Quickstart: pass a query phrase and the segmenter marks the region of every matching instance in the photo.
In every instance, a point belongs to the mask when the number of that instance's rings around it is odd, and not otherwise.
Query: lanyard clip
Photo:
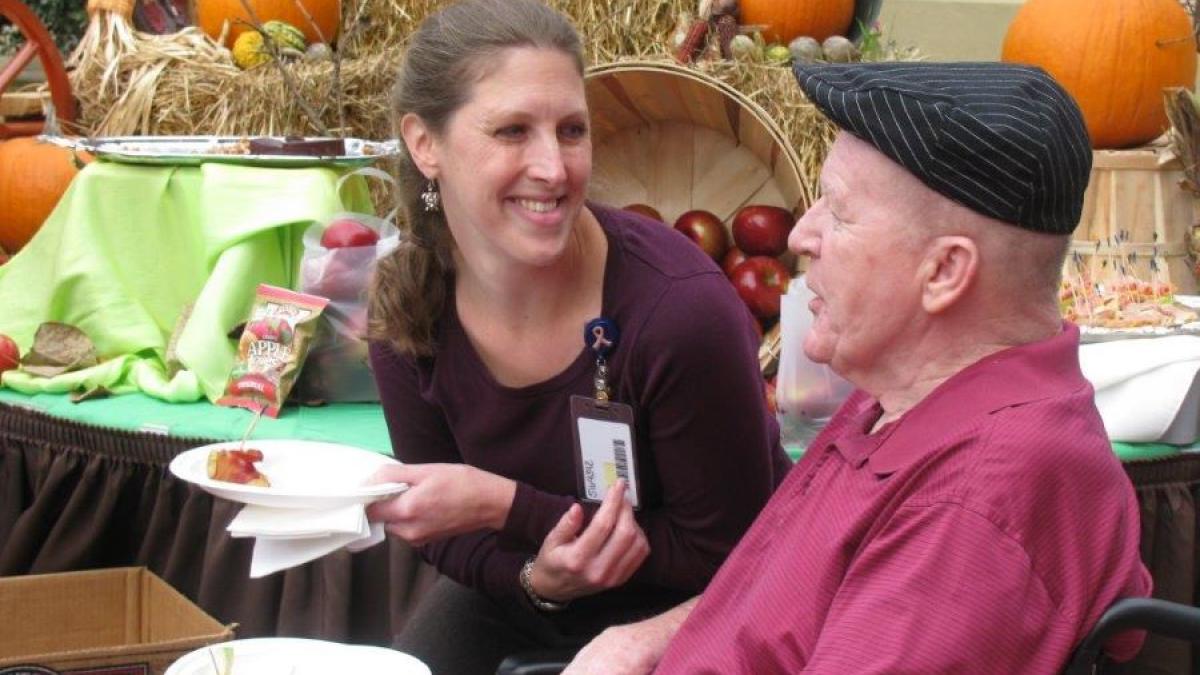
[[[606,358],[616,347],[619,337],[619,331],[616,325],[612,320],[603,317],[599,317],[586,322],[584,330],[584,345],[596,355],[596,371],[594,379],[595,399],[599,401],[608,401],[610,397],[608,382],[608,370]]]

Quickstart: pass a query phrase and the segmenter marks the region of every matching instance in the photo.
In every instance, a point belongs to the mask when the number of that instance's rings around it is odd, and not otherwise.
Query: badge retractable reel
[[[584,343],[595,356],[594,397],[574,395],[569,399],[574,439],[578,494],[582,501],[601,502],[610,487],[619,479],[624,479],[627,486],[626,497],[636,510],[640,505],[633,437],[633,409],[627,404],[613,401],[608,379],[609,373],[607,358],[617,348],[620,336],[617,326],[612,320],[601,317],[587,322],[584,329]]]

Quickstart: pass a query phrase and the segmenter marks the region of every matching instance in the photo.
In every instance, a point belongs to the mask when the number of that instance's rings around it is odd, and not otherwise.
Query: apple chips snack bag
[[[273,418],[277,416],[299,374],[318,324],[317,320],[328,303],[327,299],[260,283],[249,317],[241,334],[237,350],[237,360],[230,374],[224,395],[216,401],[218,405],[250,408],[255,411],[262,409],[265,414]]]

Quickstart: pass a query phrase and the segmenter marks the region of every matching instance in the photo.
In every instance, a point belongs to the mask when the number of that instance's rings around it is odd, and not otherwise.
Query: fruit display
[[[821,41],[832,35],[843,35],[850,29],[855,7],[855,0],[739,0],[742,24],[762,25],[764,37],[769,40],[786,44],[798,36],[806,35]]]
[[[1064,86],[1081,108],[1094,148],[1124,148],[1147,142],[1159,136],[1168,126],[1162,95],[1163,87],[1194,87],[1197,69],[1197,55],[1190,17],[1177,0],[1030,0],[1019,9],[1004,38],[1001,57],[1003,61],[1039,65]]]
[[[16,342],[6,335],[0,334],[0,374],[8,370],[14,369],[18,367],[20,358],[20,352]]]
[[[271,59],[271,55],[266,46],[263,34],[256,31],[247,31],[238,36],[234,43],[231,51],[234,62],[240,69],[247,70],[268,63]]]
[[[304,33],[298,28],[283,21],[273,20],[263,23],[262,32],[272,40],[276,46],[282,49],[289,49],[304,52],[307,47],[307,40]]]
[[[657,209],[645,204],[635,203],[623,207],[623,210],[634,212],[661,222],[665,222],[665,220]]]
[[[751,62],[777,66],[789,66],[793,61],[803,63],[823,62],[840,63],[859,60],[863,55],[859,45],[845,36],[853,29],[855,0],[716,0],[712,2],[701,1],[699,17],[682,16],[672,39],[676,59],[684,65],[708,57]],[[878,49],[879,30],[863,28],[863,49]]]
[[[780,257],[787,255],[787,239],[796,220],[785,208],[766,204],[747,204],[738,209],[729,220],[728,226],[712,212],[701,209],[689,209],[676,219],[673,228],[685,235],[719,265],[754,319],[752,323],[762,344],[759,355],[765,375],[773,372],[774,360],[779,355],[767,343],[778,338],[778,323],[783,295],[787,293],[793,271]],[[771,414],[776,414],[774,376],[764,378],[764,396]],[[659,211],[652,206],[636,203],[624,208],[645,215]],[[765,351],[773,354],[764,360]]]
[[[787,251],[787,240],[795,220],[787,210],[779,207],[766,205],[750,205],[739,210],[732,221],[732,232],[735,245],[748,256],[780,256]]]
[[[72,150],[30,137],[20,137],[0,142],[0,215],[0,248],[15,254],[31,238],[50,214],[79,170]]]
[[[674,229],[682,233],[695,243],[715,261],[721,261],[729,247],[729,234],[721,220],[711,212],[700,209],[694,209],[681,214],[674,222]]]
[[[343,248],[367,246],[374,246],[380,239],[378,232],[359,220],[348,217],[341,217],[329,222],[321,237],[320,244],[326,248]]]
[[[703,209],[691,209],[681,214],[674,222],[673,228],[685,235],[720,266],[751,313],[758,320],[760,329],[774,322],[779,317],[781,298],[787,289],[793,271],[779,258],[787,254],[787,239],[796,220],[789,211],[778,206],[763,204],[747,204],[736,211],[726,226],[716,214]],[[657,211],[654,207],[638,204],[640,213],[645,209]],[[731,231],[733,242],[730,246]]]
[[[230,48],[243,33],[254,30],[249,24],[250,16],[246,9],[247,4],[259,21],[266,23],[276,21],[288,24],[302,32],[306,42],[324,42],[333,43],[336,39],[341,19],[341,0],[243,0],[217,0],[196,0],[194,7],[196,24],[205,33],[214,39],[219,37],[225,22],[230,23],[225,45]]]
[[[240,34],[235,40],[231,51],[235,64],[244,70],[253,68],[268,62],[273,58],[273,50],[281,56],[304,57],[307,46],[304,34],[296,27],[281,21],[273,20],[262,25],[262,31],[249,30]]]
[[[792,274],[785,265],[776,258],[767,256],[751,256],[736,267],[731,276],[731,280],[739,296],[751,311],[754,316],[761,320],[772,320],[779,316],[782,295],[786,293]]]

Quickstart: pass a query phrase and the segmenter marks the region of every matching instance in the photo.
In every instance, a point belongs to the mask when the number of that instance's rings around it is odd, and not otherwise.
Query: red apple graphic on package
[[[767,256],[751,256],[735,269],[731,279],[738,294],[755,316],[761,319],[771,319],[779,315],[782,294],[786,293],[790,279],[790,273],[786,266],[775,258]]]
[[[19,349],[16,342],[6,335],[0,334],[0,373],[13,369],[18,367],[20,358]]]
[[[286,320],[276,317],[270,317],[252,321],[247,324],[245,330],[251,333],[257,340],[270,341],[282,344],[290,344],[293,334],[291,326]]]
[[[721,266],[727,277],[732,278],[733,270],[748,258],[745,252],[736,247],[732,247],[728,251],[721,262]]]
[[[329,249],[368,246],[373,246],[380,240],[377,232],[365,224],[352,218],[343,217],[330,222],[324,231],[320,240],[322,246]]]
[[[684,213],[675,221],[674,228],[682,233],[693,241],[715,261],[720,261],[729,247],[728,233],[719,218],[710,212],[703,210],[692,210]]]
[[[764,205],[750,205],[739,210],[732,221],[732,229],[735,245],[748,255],[778,256],[786,252],[788,236],[795,221],[790,212],[780,207]]]
[[[633,203],[622,208],[624,210],[640,214],[647,217],[660,222],[665,222],[659,211],[651,206],[639,203]]]

